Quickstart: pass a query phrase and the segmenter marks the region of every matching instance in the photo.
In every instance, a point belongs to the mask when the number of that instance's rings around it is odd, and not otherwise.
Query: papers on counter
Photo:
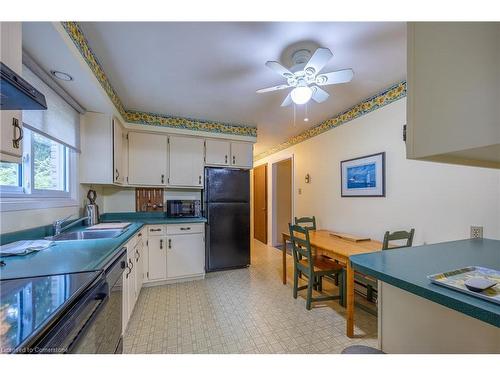
[[[21,241],[18,241],[0,246],[0,257],[10,256],[17,255],[26,255],[32,252],[43,250],[53,245],[55,241],[43,240],[25,240]]]

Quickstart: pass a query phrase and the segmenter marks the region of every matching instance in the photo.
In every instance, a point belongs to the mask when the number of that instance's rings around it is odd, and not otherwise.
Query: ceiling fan
[[[354,73],[352,69],[347,69],[325,73],[320,73],[321,71],[333,55],[329,48],[317,48],[313,55],[308,49],[302,49],[295,52],[292,56],[293,66],[289,69],[285,67],[276,61],[267,61],[265,65],[279,74],[286,79],[286,84],[283,84],[255,91],[261,93],[286,89],[293,88],[281,104],[282,107],[289,106],[292,102],[296,104],[305,104],[311,99],[319,103],[324,102],[330,95],[319,86],[344,83],[351,81]]]

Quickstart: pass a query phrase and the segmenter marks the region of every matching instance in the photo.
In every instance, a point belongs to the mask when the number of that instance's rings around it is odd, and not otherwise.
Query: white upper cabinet
[[[205,164],[209,165],[213,165],[228,166],[230,163],[230,142],[225,140],[206,139],[205,144]]]
[[[231,166],[239,167],[244,168],[252,168],[253,164],[253,144],[248,142],[231,142]]]
[[[124,158],[125,160],[124,149],[124,145],[126,141],[125,137],[125,132],[123,127],[121,123],[117,119],[113,119],[113,171],[113,179],[115,183],[122,184],[126,182],[126,176]]]
[[[421,22],[408,24],[407,63],[407,135],[406,142],[407,158],[500,168],[500,23]]]
[[[203,187],[204,153],[204,140],[200,138],[176,136],[170,136],[169,143],[169,176],[168,185],[182,187]]]
[[[128,152],[129,156],[128,161],[128,183],[134,185],[157,186],[166,185],[167,181],[167,135],[159,134],[136,132],[128,132]]]
[[[21,111],[17,110],[0,110],[0,161],[13,162],[20,163],[22,155],[22,124]],[[22,29],[21,22],[0,22],[0,61],[15,72],[20,75],[22,74]]]
[[[80,164],[80,182],[91,184],[111,184],[114,182],[113,147],[113,125],[112,116],[106,114],[91,112],[86,112],[83,117],[82,124],[80,131],[81,143],[81,154],[79,158]]]

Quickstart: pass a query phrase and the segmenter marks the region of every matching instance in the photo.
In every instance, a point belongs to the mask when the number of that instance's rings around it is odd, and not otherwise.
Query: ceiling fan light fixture
[[[313,93],[311,88],[307,86],[298,86],[291,91],[291,96],[292,100],[294,103],[299,105],[307,103],[311,98]]]

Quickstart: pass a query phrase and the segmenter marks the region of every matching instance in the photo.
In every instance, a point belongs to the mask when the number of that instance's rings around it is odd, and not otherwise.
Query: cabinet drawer
[[[165,225],[149,225],[147,228],[147,229],[148,236],[164,236],[166,232],[166,230]]]
[[[199,233],[203,233],[204,231],[204,223],[187,223],[185,224],[181,224],[167,225],[167,234],[184,234]]]

